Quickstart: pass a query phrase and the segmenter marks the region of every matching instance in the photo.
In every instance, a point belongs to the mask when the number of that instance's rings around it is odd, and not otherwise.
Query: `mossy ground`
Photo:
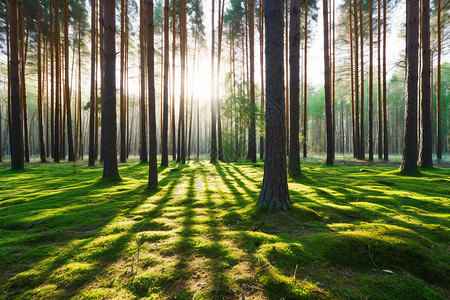
[[[151,299],[236,299],[242,296],[258,299],[340,298],[345,299],[443,299],[449,297],[450,191],[450,169],[421,169],[418,176],[402,176],[391,166],[325,166],[313,160],[302,161],[303,176],[288,181],[293,208],[286,212],[270,212],[255,205],[260,190],[263,172],[263,161],[255,165],[249,163],[209,164],[207,160],[190,160],[187,165],[172,164],[167,168],[159,168],[159,189],[146,190],[148,165],[135,162],[120,165],[121,182],[100,181],[102,167],[88,168],[85,163],[79,163],[74,174],[72,164],[32,163],[22,172],[14,172],[0,166],[0,298],[83,298],[94,299],[111,298],[130,299],[144,297]]]

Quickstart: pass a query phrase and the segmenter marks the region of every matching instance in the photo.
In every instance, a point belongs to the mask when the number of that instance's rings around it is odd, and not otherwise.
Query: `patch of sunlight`
[[[363,208],[368,210],[373,211],[384,213],[396,213],[396,211],[392,209],[390,209],[382,205],[370,202],[359,201],[357,202],[351,202],[350,204],[357,207]]]

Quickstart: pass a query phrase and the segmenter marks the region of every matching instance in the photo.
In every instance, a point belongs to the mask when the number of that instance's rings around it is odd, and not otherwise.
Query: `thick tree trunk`
[[[430,81],[430,0],[422,0],[421,37],[422,35],[422,61],[421,80],[422,86],[421,117],[422,121],[421,125],[422,141],[419,156],[419,164],[423,167],[433,167],[432,156],[432,137],[431,107],[430,90],[431,92]]]
[[[300,35],[300,0],[290,0],[290,17],[289,44],[290,48],[289,65],[289,72],[291,86],[290,87],[290,136],[289,159],[289,166],[288,170],[291,177],[301,174],[300,161],[299,129],[299,67]]]
[[[265,3],[266,38],[265,42],[266,48],[266,93],[267,97],[266,106],[266,147],[263,183],[257,205],[267,207],[271,210],[286,210],[290,208],[291,204],[288,188],[286,166],[286,144],[285,111],[284,86],[284,69],[283,64],[284,60],[283,49],[283,2],[276,0],[266,0]]]
[[[24,170],[24,151],[22,126],[21,117],[20,90],[19,67],[19,56],[18,33],[18,9],[17,0],[10,0],[10,10],[9,17],[11,18],[10,23],[10,73],[11,95],[11,115],[10,140],[11,166],[12,170]]]
[[[95,0],[91,0],[91,24],[93,24],[91,28],[91,71],[90,94],[90,107],[89,130],[89,159],[88,166],[94,166],[95,164],[95,111],[96,100],[95,99],[96,89],[95,85],[96,63],[95,55],[96,43],[95,33],[96,29],[95,22],[95,16],[96,12],[95,5]]]
[[[407,9],[406,7],[407,21],[406,41],[407,47],[407,86],[405,98],[406,100],[405,113],[404,141],[402,163],[400,167],[401,172],[406,173],[412,173],[417,172],[417,95],[418,67],[418,47],[419,25],[419,1],[407,1]]]
[[[147,50],[148,92],[148,100],[149,132],[149,172],[148,187],[155,187],[158,183],[157,160],[157,151],[156,128],[155,86],[154,79],[154,30],[153,15],[154,5],[153,0],[146,0],[146,36]]]
[[[324,44],[324,71],[325,93],[325,108],[326,118],[327,154],[326,165],[334,165],[334,158],[333,129],[331,111],[331,102],[330,79],[329,51],[328,38],[328,10],[327,1],[323,0],[323,14],[324,26],[323,30]]]
[[[115,58],[115,0],[104,0],[104,15],[103,19],[104,27],[104,55],[105,63],[103,73],[104,71],[104,85],[105,89],[104,96],[104,110],[105,140],[105,145],[109,145],[104,149],[104,161],[103,178],[110,178],[115,179],[119,178],[117,163],[117,154],[116,141],[117,137],[116,118],[116,92],[115,71],[116,67]]]

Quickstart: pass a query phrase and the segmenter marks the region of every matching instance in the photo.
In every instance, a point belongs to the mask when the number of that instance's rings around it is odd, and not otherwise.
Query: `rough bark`
[[[422,87],[421,91],[422,95],[421,108],[421,120],[422,118],[421,129],[422,141],[419,156],[419,164],[423,167],[433,167],[432,156],[432,137],[431,106],[430,91],[431,93],[430,78],[430,0],[422,0],[421,37],[422,35],[422,60],[421,81]]]
[[[256,163],[257,159],[256,158],[256,116],[255,93],[255,84],[254,75],[255,71],[254,54],[254,0],[249,0],[248,3],[249,11],[248,9],[249,19],[249,37],[250,67],[250,97],[251,115],[250,119],[248,153],[249,158],[251,162]]]
[[[265,115],[266,121],[266,140],[265,159],[263,183],[257,205],[267,207],[271,210],[286,210],[290,208],[291,204],[288,188],[286,166],[286,139],[285,116],[284,81],[284,77],[283,30],[283,2],[276,0],[265,0],[265,25],[266,71],[266,111]]]
[[[10,0],[10,11],[9,15],[10,19],[10,73],[11,95],[11,116],[10,139],[11,165],[11,170],[24,170],[24,151],[22,126],[21,117],[20,97],[19,62],[18,27],[18,9],[17,0]]]
[[[418,68],[418,49],[419,45],[418,41],[419,31],[419,1],[407,1],[406,7],[407,21],[406,41],[407,47],[407,86],[405,98],[406,99],[405,110],[405,118],[404,139],[402,163],[400,167],[401,172],[406,173],[412,173],[417,172],[417,96]]]
[[[214,85],[214,65],[215,45],[214,10],[215,0],[212,0],[212,27],[211,50],[211,163],[216,163],[217,159],[217,147],[216,126],[216,105]]]
[[[117,136],[116,105],[116,92],[115,71],[116,67],[115,58],[115,0],[104,0],[104,15],[103,19],[104,27],[104,55],[105,63],[103,73],[104,71],[104,85],[105,89],[104,96],[104,122],[105,128],[104,132],[105,136],[105,145],[109,145],[104,149],[104,161],[103,178],[110,178],[115,179],[119,178],[117,163],[117,155],[116,140]]]
[[[91,28],[91,71],[90,94],[90,107],[89,130],[89,157],[88,166],[95,166],[95,136],[94,138],[95,132],[95,102],[96,104],[95,95],[96,91],[95,86],[96,62],[95,57],[96,40],[95,35],[96,28],[95,23],[95,0],[91,0],[91,24],[95,24]]]
[[[157,151],[156,128],[155,86],[154,77],[154,27],[153,16],[154,4],[153,0],[146,0],[146,28],[147,30],[146,34],[147,50],[148,92],[148,101],[149,133],[149,172],[148,187],[155,187],[158,183],[157,160]]]
[[[327,1],[323,0],[323,14],[324,26],[323,30],[324,44],[324,80],[325,96],[326,130],[327,153],[326,164],[329,165],[334,165],[334,159],[333,128],[331,112],[331,102],[330,79],[329,51],[328,36],[328,8]]]
[[[289,166],[288,170],[291,177],[301,174],[300,161],[299,127],[299,67],[300,35],[300,0],[290,0],[290,11],[289,50],[290,55],[289,57],[290,95],[290,129]]]

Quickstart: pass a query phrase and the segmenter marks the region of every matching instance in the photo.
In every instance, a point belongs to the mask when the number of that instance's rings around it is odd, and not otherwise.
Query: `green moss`
[[[144,297],[151,299],[216,299],[237,297],[241,295],[273,299],[332,298],[410,299],[414,298],[439,299],[450,293],[445,284],[449,282],[450,204],[449,169],[422,169],[418,176],[403,176],[390,166],[363,166],[337,165],[329,168],[316,159],[306,159],[302,164],[303,176],[288,180],[292,207],[288,212],[272,212],[256,206],[263,175],[263,161],[257,166],[247,162],[209,164],[206,160],[190,160],[186,166],[173,163],[167,168],[159,168],[159,188],[147,190],[148,165],[132,161],[119,167],[121,181],[101,181],[102,167],[89,168],[85,162],[78,162],[75,174],[72,164],[27,164],[25,172],[13,172],[0,165],[0,297],[25,299],[44,298],[61,299],[65,298],[88,299],[116,298],[129,299]],[[383,269],[391,270],[395,274],[382,273]]]

